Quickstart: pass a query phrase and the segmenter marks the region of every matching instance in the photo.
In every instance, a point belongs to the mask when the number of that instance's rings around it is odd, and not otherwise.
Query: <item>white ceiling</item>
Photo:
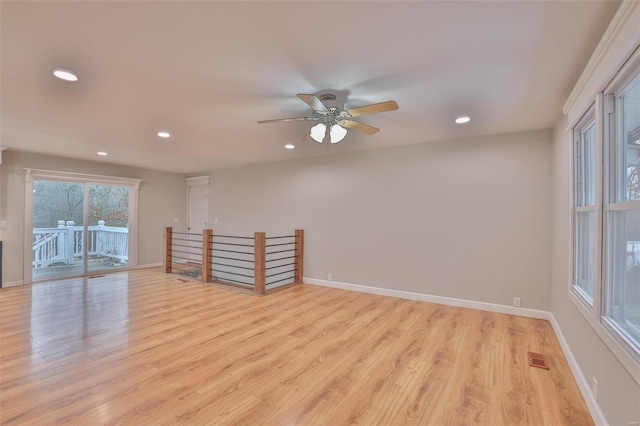
[[[619,4],[611,1],[592,1],[292,2],[25,2],[1,2],[1,145],[13,149],[189,173],[243,165],[499,133],[550,128],[561,115],[561,107]],[[347,108],[394,99],[400,110],[360,117],[360,121],[382,129],[373,137],[350,131],[343,143],[329,147],[302,139],[313,122],[295,122],[258,125],[257,120],[310,115],[310,109],[295,94],[316,93],[331,89],[346,97]],[[52,77],[55,67],[76,71],[81,80],[72,84]],[[463,126],[453,124],[455,116],[469,114],[473,121]],[[155,135],[158,130],[168,130],[173,136],[166,142]],[[295,143],[296,150],[283,150],[284,143]],[[108,151],[109,157],[96,157],[96,151]]]

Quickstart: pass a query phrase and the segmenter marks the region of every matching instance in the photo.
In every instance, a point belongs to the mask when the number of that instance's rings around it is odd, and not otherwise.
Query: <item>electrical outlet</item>
[[[216,216],[214,219],[214,224],[217,224],[218,223],[218,219]]]
[[[598,401],[598,382],[595,377],[592,377],[592,387],[591,385],[593,395],[596,402]]]
[[[0,228],[6,228],[7,226],[7,221],[5,220],[0,220]]]
[[[328,280],[331,281],[332,279],[332,275],[330,272],[328,275]]]
[[[521,305],[521,298],[519,297],[514,297],[513,302],[513,306],[516,307],[520,307]]]

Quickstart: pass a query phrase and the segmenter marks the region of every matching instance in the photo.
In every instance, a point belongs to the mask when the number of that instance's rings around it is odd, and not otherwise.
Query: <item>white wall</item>
[[[212,172],[210,219],[216,233],[248,235],[255,231],[288,235],[297,227],[305,230],[305,277],[325,279],[330,272],[334,281],[512,306],[514,296],[522,297],[522,307],[549,310],[550,252],[550,131],[530,132],[433,143]]]
[[[581,371],[589,383],[594,376],[598,382],[599,405],[610,425],[626,425],[631,421],[637,421],[640,417],[640,387],[588,323],[569,298],[569,290],[571,255],[570,222],[571,218],[570,191],[569,183],[571,160],[570,155],[571,141],[569,132],[565,131],[567,124],[566,119],[562,119],[556,126],[553,133],[552,204],[552,273],[551,310],[561,328]]]
[[[3,282],[23,281],[24,249],[25,168],[39,169],[143,179],[139,193],[139,214],[138,265],[144,265],[162,262],[162,245],[163,227],[172,226],[183,231],[186,220],[186,183],[184,175],[102,163],[4,150],[0,182],[0,218],[7,220],[8,227],[1,230],[4,242],[3,253]],[[179,218],[179,224],[172,223],[174,218]],[[32,260],[26,259],[27,264]]]

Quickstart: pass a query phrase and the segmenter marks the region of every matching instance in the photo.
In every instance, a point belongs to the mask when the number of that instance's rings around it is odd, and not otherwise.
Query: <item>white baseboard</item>
[[[580,390],[585,400],[590,413],[596,425],[601,426],[608,426],[608,423],[604,415],[591,390],[589,382],[582,372],[575,358],[572,353],[559,325],[557,322],[553,313],[549,313],[549,320],[558,339],[565,356]]]
[[[159,262],[157,263],[153,263],[141,265],[139,265],[135,268],[133,269],[144,269],[148,268],[159,267],[163,266],[163,263]]]
[[[15,281],[3,282],[2,285],[3,288],[11,287],[24,285],[24,284],[23,280],[17,280],[19,281]]]
[[[503,305],[453,298],[397,290],[330,281],[304,277],[302,282],[309,284],[340,289],[399,298],[421,301],[445,305],[486,311],[514,315],[538,319],[549,320],[549,312],[540,310],[514,307]]]

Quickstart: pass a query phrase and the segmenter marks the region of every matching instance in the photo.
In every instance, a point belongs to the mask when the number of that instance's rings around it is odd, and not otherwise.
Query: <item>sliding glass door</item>
[[[85,185],[82,183],[36,180],[33,186],[33,209],[32,278],[38,280],[69,276],[80,275],[84,273],[84,253],[82,249],[82,240],[84,224]]]
[[[87,268],[89,272],[124,268],[128,267],[129,249],[129,188],[121,186],[89,184],[87,190],[88,197],[87,228],[87,249],[86,253],[88,257]]]
[[[84,275],[90,273],[126,268],[129,264],[130,231],[130,200],[131,187],[111,184],[59,180],[33,179],[32,281],[49,279]]]

